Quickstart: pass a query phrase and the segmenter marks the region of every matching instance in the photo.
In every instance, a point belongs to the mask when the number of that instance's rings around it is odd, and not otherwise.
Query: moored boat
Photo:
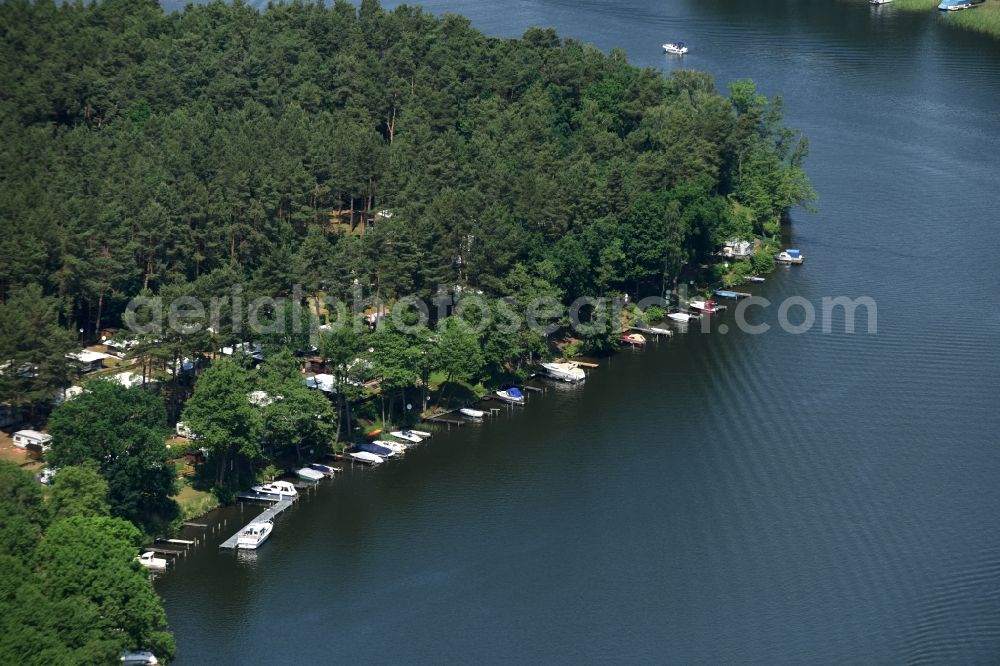
[[[385,459],[396,456],[396,452],[385,446],[371,442],[361,442],[356,444],[354,448],[359,451],[371,453]]]
[[[699,318],[700,315],[682,312],[674,312],[667,314],[668,318],[675,322],[682,323],[688,323],[690,320]]]
[[[689,302],[689,307],[700,312],[709,314],[717,312],[723,308],[711,300],[697,300]]]
[[[525,397],[518,387],[511,387],[504,390],[499,390],[495,392],[496,397],[508,403],[519,405],[524,405],[526,401]]]
[[[342,468],[329,466],[321,463],[310,463],[308,467],[325,475],[325,476],[332,477],[337,473],[343,471]]]
[[[407,448],[404,443],[386,440],[374,440],[372,443],[379,446],[382,446],[389,449],[393,452],[400,455],[406,452]]]
[[[485,415],[484,411],[471,408],[462,408],[458,411],[465,416],[474,419],[482,419]]]
[[[635,346],[642,346],[646,344],[646,338],[642,335],[638,333],[628,333],[626,334],[622,334],[620,341],[624,344],[629,344]]]
[[[311,481],[317,481],[322,480],[326,475],[322,472],[309,467],[306,467],[295,470],[295,475],[304,480]]]
[[[237,549],[253,550],[257,548],[271,535],[274,526],[272,521],[268,520],[266,521],[259,521],[248,524],[239,535],[237,539]]]
[[[413,429],[402,431],[405,432],[411,433],[423,439],[431,438],[432,436],[431,432]]]
[[[798,249],[787,249],[780,252],[775,258],[778,263],[787,264],[802,264],[804,260],[804,257]]]
[[[763,283],[765,282],[765,278],[760,276],[750,276],[746,279],[752,283]]]
[[[676,55],[685,55],[689,50],[685,43],[680,41],[676,42],[669,42],[662,45],[663,48],[666,53]]]
[[[159,664],[157,657],[152,652],[146,651],[129,651],[123,653],[120,659],[121,663],[127,666],[154,666]]]
[[[388,434],[394,437],[411,443],[418,444],[424,439],[412,431],[404,430],[399,431],[394,431]]]
[[[164,558],[160,558],[156,557],[155,553],[150,551],[142,554],[136,558],[143,567],[153,571],[165,571],[168,565],[168,561]]]
[[[568,362],[551,362],[549,363],[543,363],[542,367],[546,375],[557,380],[569,382],[577,382],[586,379],[585,371],[574,363]]]
[[[356,450],[352,450],[348,449],[348,456],[354,461],[369,465],[377,465],[384,462],[383,458],[375,454],[366,451]]]
[[[298,492],[294,485],[286,481],[275,481],[251,487],[251,491],[257,494],[268,496],[269,498],[288,499],[298,496]]]

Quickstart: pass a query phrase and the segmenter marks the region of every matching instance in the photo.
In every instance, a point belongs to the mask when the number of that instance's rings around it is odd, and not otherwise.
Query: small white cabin
[[[32,430],[21,430],[14,433],[13,438],[14,445],[22,449],[31,446],[43,450],[47,450],[52,439],[51,435]]]

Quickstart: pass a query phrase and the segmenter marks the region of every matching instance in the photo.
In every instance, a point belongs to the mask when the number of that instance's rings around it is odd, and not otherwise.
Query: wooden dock
[[[295,500],[287,498],[272,502],[272,506],[256,517],[251,522],[263,522],[274,518],[292,506]],[[240,534],[251,524],[249,523],[235,534],[225,541],[220,544],[220,549],[236,549],[236,545]],[[250,493],[245,493],[239,496],[242,500],[243,495],[250,495]],[[256,497],[253,499],[264,499],[261,497]]]
[[[673,331],[668,329],[647,327],[629,326],[626,330],[641,332],[656,337],[663,336],[670,337],[673,335]]]

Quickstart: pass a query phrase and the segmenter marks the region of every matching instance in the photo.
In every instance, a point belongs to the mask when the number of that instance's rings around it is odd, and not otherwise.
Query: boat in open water
[[[689,50],[685,43],[680,41],[675,42],[669,42],[662,45],[663,48],[666,53],[674,55],[682,55],[687,54]]]

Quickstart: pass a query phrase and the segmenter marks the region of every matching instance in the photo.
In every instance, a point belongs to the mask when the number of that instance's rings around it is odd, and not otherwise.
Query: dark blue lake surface
[[[1000,43],[950,28],[938,15],[912,15],[858,1],[687,0],[454,2],[424,2],[429,11],[463,13],[489,35],[516,36],[532,25],[545,25],[606,50],[620,45],[639,65],[707,69],[721,83],[751,76],[765,93],[784,95],[788,123],[805,131],[813,147],[807,169],[820,195],[818,214],[795,213],[792,240],[808,257],[803,267],[783,268],[754,290],[774,302],[797,294],[819,307],[822,297],[871,296],[878,304],[878,334],[845,334],[839,317],[828,335],[818,326],[803,335],[688,332],[640,353],[622,353],[592,372],[584,386],[555,388],[495,422],[441,434],[403,461],[336,480],[280,518],[274,537],[250,560],[202,547],[157,583],[178,641],[178,663],[625,662],[725,663],[910,662],[996,663],[1000,658],[1000,287]],[[662,55],[660,43],[682,38],[692,49],[682,61]],[[776,325],[776,306],[754,316]]]

